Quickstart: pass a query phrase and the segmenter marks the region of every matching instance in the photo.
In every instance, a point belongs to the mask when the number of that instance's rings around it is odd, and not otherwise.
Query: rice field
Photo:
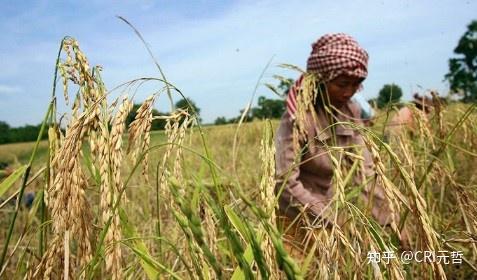
[[[72,37],[62,40],[57,66],[60,89],[54,89],[51,102],[43,123],[49,137],[45,142],[0,145],[0,157],[15,166],[15,172],[1,182],[2,199],[16,193],[21,197],[30,191],[36,194],[31,208],[7,202],[1,206],[1,278],[10,279],[444,279],[477,279],[477,196],[475,168],[477,164],[477,118],[474,106],[457,103],[439,107],[428,117],[416,111],[415,130],[389,135],[385,125],[393,110],[379,112],[375,125],[371,128],[347,124],[361,133],[376,165],[376,178],[385,188],[386,198],[401,221],[388,228],[380,227],[357,197],[362,188],[349,179],[355,171],[347,170],[335,176],[336,198],[330,206],[336,218],[347,222],[328,228],[305,227],[299,255],[290,251],[290,241],[278,221],[277,200],[275,193],[275,150],[273,138],[279,122],[269,120],[203,128],[195,121],[194,112],[176,110],[168,117],[165,131],[151,132],[152,109],[157,102],[170,102],[168,95],[182,95],[180,91],[167,82],[162,72],[160,78],[142,78],[123,84],[120,97],[108,104],[108,92],[101,79],[101,69],[89,66],[86,56]],[[139,108],[135,121],[127,128],[124,121],[132,106],[135,87],[145,82],[159,84],[158,89]],[[58,99],[65,99],[70,108],[59,124],[57,106]],[[399,234],[404,227],[409,235],[409,249],[399,244]],[[332,155],[338,163],[344,151],[338,147],[329,147],[337,151]]]

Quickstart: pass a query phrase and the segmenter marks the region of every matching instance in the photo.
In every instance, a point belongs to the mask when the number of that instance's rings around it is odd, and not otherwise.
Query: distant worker
[[[390,134],[397,134],[402,132],[407,131],[411,133],[416,130],[415,115],[412,109],[408,106],[403,106],[394,116],[388,124]],[[418,110],[423,113],[421,116],[427,119],[427,115],[431,112],[433,105],[432,99],[426,96],[421,96],[417,93],[413,94],[413,99],[410,105],[413,105]]]

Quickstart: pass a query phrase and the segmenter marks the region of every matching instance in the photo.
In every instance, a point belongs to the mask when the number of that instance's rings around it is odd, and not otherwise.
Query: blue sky
[[[0,73],[0,119],[14,126],[39,123],[46,109],[51,93],[54,66],[58,45],[64,35],[75,37],[93,65],[102,65],[105,83],[110,90],[120,83],[140,77],[160,77],[143,46],[128,26],[114,17],[121,14],[137,27],[148,42],[169,80],[198,104],[204,122],[213,122],[217,116],[234,117],[249,101],[259,75],[272,56],[273,60],[262,82],[274,83],[272,75],[279,74],[295,78],[296,73],[278,68],[279,63],[290,63],[304,68],[313,42],[321,35],[331,32],[344,32],[354,36],[370,54],[369,73],[362,94],[367,98],[375,97],[384,84],[393,82],[401,86],[407,99],[417,90],[436,89],[444,96],[449,88],[442,78],[447,72],[447,63],[458,40],[472,19],[477,19],[477,1],[396,1],[208,1],[15,1],[1,0],[0,5],[0,60],[2,67]],[[154,88],[147,87],[136,95],[136,102],[142,102]],[[160,111],[168,111],[168,101],[162,96],[155,104]],[[256,95],[275,96],[265,87],[260,86]]]

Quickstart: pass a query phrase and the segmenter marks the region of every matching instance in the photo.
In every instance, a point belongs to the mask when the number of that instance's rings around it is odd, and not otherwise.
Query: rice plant
[[[17,163],[17,170],[0,183],[0,195],[11,195],[2,206],[2,237],[1,278],[64,279],[372,279],[468,279],[477,277],[477,200],[475,168],[477,153],[477,119],[474,105],[456,104],[438,107],[429,117],[415,112],[416,131],[403,130],[389,137],[386,127],[386,112],[380,112],[377,126],[371,129],[351,123],[344,123],[364,136],[363,145],[349,148],[329,146],[329,155],[335,166],[333,182],[336,192],[326,214],[333,226],[310,225],[305,218],[289,223],[302,225],[292,236],[283,226],[277,210],[274,137],[277,121],[266,121],[215,127],[201,127],[194,113],[171,107],[171,114],[163,117],[167,123],[165,131],[151,133],[151,124],[158,119],[151,114],[156,102],[172,103],[171,96],[181,96],[182,92],[167,81],[157,62],[161,78],[138,78],[110,91],[102,81],[100,67],[91,67],[75,38],[66,37],[61,43],[56,64],[52,97],[41,129],[48,133],[48,142],[36,141],[28,161]],[[362,199],[361,192],[370,190],[352,180],[363,171],[362,149],[369,150],[376,168],[375,180],[384,187],[384,198],[396,218],[389,228],[382,228],[371,215],[368,201]],[[459,252],[460,264],[434,261],[404,263],[399,254],[406,250],[416,252]],[[132,107],[134,92],[146,83],[154,84],[156,88],[137,111],[136,119],[126,128],[125,120]],[[26,191],[36,191],[33,207],[26,211],[20,204]],[[370,262],[370,253],[393,252],[395,257],[379,262]],[[57,112],[60,98],[69,106],[67,112]],[[409,237],[409,244],[399,243],[404,228]],[[62,95],[56,87],[58,77],[62,82]],[[47,151],[37,159],[39,146]],[[120,93],[114,101],[111,92]],[[14,208],[8,204],[17,197]]]

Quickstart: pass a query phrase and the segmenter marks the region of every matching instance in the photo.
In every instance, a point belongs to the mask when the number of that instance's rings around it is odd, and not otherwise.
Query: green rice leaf
[[[244,256],[245,259],[248,264],[251,265],[254,258],[253,257],[253,253],[252,246],[250,245],[248,245],[245,251]],[[240,267],[237,267],[234,272],[231,278],[231,280],[237,280],[246,279],[244,273]]]
[[[138,239],[137,239],[125,245],[131,248],[136,255],[141,259],[140,262],[141,266],[145,272],[149,279],[153,280],[158,278],[160,271],[158,268],[160,266],[150,255],[144,242]],[[136,236],[136,232],[133,225],[128,222],[127,216],[124,210],[120,208],[120,213],[121,223],[124,234],[126,238],[130,238]]]
[[[9,190],[12,185],[22,176],[27,168],[27,165],[23,165],[17,169],[11,174],[2,182],[0,184],[0,196],[2,196],[5,192]]]
[[[224,206],[224,211],[225,209],[226,214],[233,226],[234,226],[241,236],[243,240],[249,240],[249,234],[246,227],[243,223],[239,216],[235,213],[233,209],[228,206]]]

